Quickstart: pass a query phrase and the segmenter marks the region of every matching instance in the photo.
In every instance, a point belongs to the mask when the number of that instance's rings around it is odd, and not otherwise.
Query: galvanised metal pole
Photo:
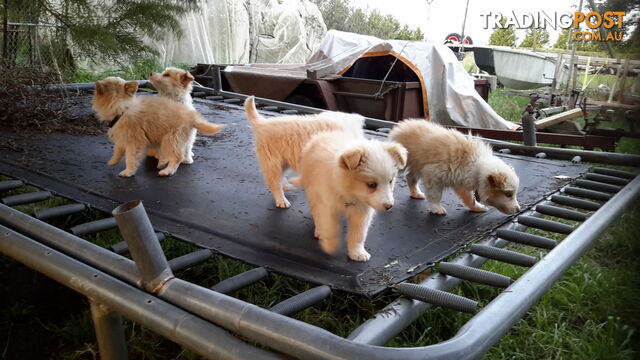
[[[124,204],[119,206],[112,211],[124,240],[127,242],[130,253],[135,263],[142,278],[142,284],[147,291],[154,293],[165,283],[174,277],[161,247],[157,240],[157,237],[143,206],[142,201],[136,200]]]
[[[264,359],[284,359],[280,355],[256,348],[241,341],[227,332],[197,316],[112,277],[108,274],[72,258],[8,228],[0,225],[0,252],[47,276],[81,294],[99,303],[166,338],[192,350],[208,359],[243,359],[247,360]]]
[[[124,331],[120,314],[112,311],[106,306],[101,304],[94,300],[89,299],[91,313],[96,335],[101,360],[127,360],[128,356],[127,347],[124,335]]]

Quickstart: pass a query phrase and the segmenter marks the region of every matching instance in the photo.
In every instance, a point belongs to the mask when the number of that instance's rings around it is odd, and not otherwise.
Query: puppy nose
[[[386,203],[382,205],[384,206],[386,210],[390,210],[393,206],[394,205],[390,203]]]
[[[520,212],[521,211],[521,207],[518,205],[516,205],[516,212]]]

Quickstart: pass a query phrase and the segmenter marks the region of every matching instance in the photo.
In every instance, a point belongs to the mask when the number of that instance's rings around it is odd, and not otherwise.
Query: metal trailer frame
[[[174,272],[200,263],[213,254],[208,250],[201,250],[167,261],[158,243],[163,236],[154,230],[140,201],[131,201],[113,210],[114,219],[81,227],[79,233],[102,231],[116,223],[127,243],[112,247],[116,252],[98,246],[10,207],[46,199],[54,195],[47,191],[2,198],[0,206],[0,252],[9,256],[88,297],[102,359],[126,359],[126,347],[119,313],[208,358],[248,359],[269,358],[332,359],[479,359],[525,314],[583,253],[589,249],[604,230],[640,197],[640,178],[633,173],[595,167],[592,172],[547,197],[448,262],[441,262],[428,277],[418,284],[405,283],[396,284],[399,298],[344,338],[289,316],[327,298],[332,292],[327,286],[320,286],[292,297],[268,310],[227,295],[264,277],[268,271],[260,267],[222,281],[210,289],[176,278]],[[425,312],[436,306],[476,313],[478,302],[447,292],[466,280],[507,289],[477,312],[450,340],[429,346],[409,348],[391,348],[382,346]],[[495,142],[504,151],[522,152],[526,154],[640,167],[640,156],[519,145]],[[532,267],[516,281],[503,275],[477,269],[489,259]],[[539,260],[523,254],[503,249],[510,241],[551,250]],[[259,103],[283,111],[316,112],[320,110],[258,98]],[[526,227],[569,235],[557,245],[554,240],[523,232]],[[37,213],[47,218],[82,211],[87,207],[64,205],[65,209],[43,210]],[[239,103],[245,95],[221,92],[207,97],[230,104]],[[25,186],[21,180],[0,181],[0,192]],[[376,129],[393,127],[393,123],[367,118],[366,127]],[[543,214],[581,222],[577,227],[541,218]],[[270,350],[253,347],[235,336],[260,344]],[[129,250],[133,261],[119,254]],[[211,89],[196,88],[207,95]],[[577,210],[596,211],[589,215]]]

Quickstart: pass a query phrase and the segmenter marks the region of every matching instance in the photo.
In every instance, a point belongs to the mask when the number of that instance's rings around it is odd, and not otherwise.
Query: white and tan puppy
[[[111,166],[118,164],[126,155],[126,167],[119,176],[129,177],[134,175],[142,159],[150,148],[158,148],[159,167],[166,165],[158,174],[162,176],[174,175],[184,156],[185,146],[193,129],[197,129],[206,134],[213,134],[221,130],[224,126],[208,122],[202,118],[198,112],[189,109],[180,103],[159,97],[146,97],[136,98],[138,83],[134,81],[126,81],[118,77],[109,77],[96,83],[96,90],[92,101],[94,109],[99,119],[108,122],[110,127],[109,135],[114,143],[114,154],[107,164]]]
[[[160,74],[156,73],[152,73],[149,79],[151,83],[158,91],[159,96],[176,101],[184,105],[191,110],[195,110],[191,95],[194,77],[187,71],[178,68],[168,67]],[[185,157],[182,162],[185,164],[193,164],[193,147],[196,137],[196,131],[194,128],[190,134],[189,140],[186,144],[185,149]]]
[[[373,140],[356,139],[343,132],[328,132],[314,136],[305,147],[302,153],[299,178],[291,179],[292,184],[304,187],[315,225],[315,235],[319,240],[320,247],[329,254],[335,253],[340,247],[341,227],[341,217],[347,217],[347,245],[349,258],[355,261],[368,261],[371,255],[365,250],[364,244],[374,211],[385,211],[391,209],[394,204],[393,190],[398,170],[406,166],[407,150],[398,143]]]
[[[513,168],[494,155],[490,146],[478,139],[424,120],[415,119],[401,122],[390,132],[390,138],[406,147],[408,151],[407,172],[407,180],[411,198],[424,199],[425,194],[420,191],[418,183],[421,178],[426,187],[426,197],[431,213],[445,215],[446,211],[440,204],[444,188],[453,188],[464,204],[473,212],[483,212],[487,210],[486,205],[492,206],[504,213],[511,214],[521,211],[516,196],[519,184],[519,179]]]
[[[363,129],[364,117],[356,114],[350,114],[335,112],[325,112],[313,115],[302,116],[290,115],[264,119],[257,111],[253,97],[249,97],[245,102],[245,110],[256,137],[256,152],[264,178],[266,184],[272,193],[278,208],[290,208],[290,203],[283,193],[283,174],[289,168],[299,173],[299,160],[303,148],[312,136],[323,132],[334,131],[344,132],[357,139],[364,139]]]

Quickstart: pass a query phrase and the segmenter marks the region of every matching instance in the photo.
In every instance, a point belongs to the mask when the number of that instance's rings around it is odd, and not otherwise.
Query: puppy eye
[[[508,198],[512,198],[513,197],[513,193],[507,193],[504,195]]]
[[[376,189],[377,187],[377,183],[375,182],[371,182],[373,183],[367,183],[367,186],[372,189]]]
[[[389,184],[392,184],[393,180],[393,179],[389,181]]]
[[[167,73],[163,74],[163,77],[167,77],[171,76]]]

